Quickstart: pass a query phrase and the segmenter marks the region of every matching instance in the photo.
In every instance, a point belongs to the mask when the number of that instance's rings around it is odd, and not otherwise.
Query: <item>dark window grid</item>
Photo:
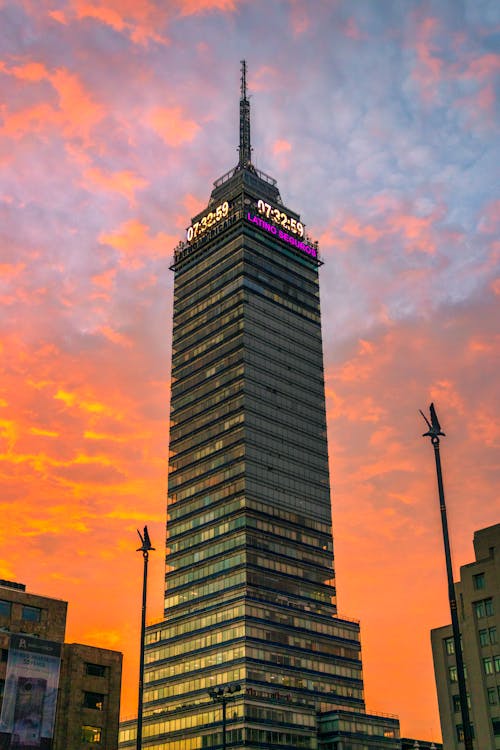
[[[195,447],[191,447],[182,453],[174,456],[170,456],[169,463],[169,473],[186,469],[193,466],[198,466],[206,457],[214,458],[219,455],[223,455],[226,451],[245,442],[245,437],[242,425],[238,425],[233,429],[226,432],[216,438]]]
[[[184,453],[191,447],[194,449],[203,445],[205,441],[213,440],[231,431],[239,429],[244,422],[244,415],[242,410],[243,404],[241,398],[237,404],[233,403],[231,404],[233,411],[222,413],[213,413],[210,421],[196,421],[197,426],[195,434],[187,433],[179,434],[180,431],[176,428],[171,428],[170,449],[171,455],[175,456]],[[204,427],[200,434],[198,434],[202,423]],[[175,439],[172,435],[173,431],[175,435]]]
[[[274,327],[284,326],[291,329],[298,334],[304,334],[314,340],[322,340],[320,323],[316,315],[314,320],[296,315],[296,313],[287,306],[279,307],[267,297],[251,295],[245,292],[244,295],[245,301],[249,303],[246,307],[247,315],[252,316],[257,316],[260,318],[270,319],[275,325]]]
[[[289,290],[292,296],[298,294],[319,301],[319,280],[317,272],[310,276],[303,273],[297,273],[288,265],[280,265],[270,262],[269,256],[258,255],[254,253],[250,254],[245,251],[244,260],[245,275],[258,280],[262,280],[266,281],[270,279],[272,283]]]
[[[265,234],[261,231],[255,229],[252,225],[246,224],[244,227],[246,258],[247,262],[249,257],[248,250],[252,251],[256,265],[267,260],[272,261],[277,273],[278,273],[296,268],[298,277],[307,275],[315,277],[318,275],[318,269],[317,262],[310,259],[304,254],[299,251],[293,252],[288,245],[279,240],[275,240],[270,236]]]
[[[195,362],[207,353],[224,343],[232,341],[244,331],[244,322],[242,317],[238,320],[231,320],[224,324],[222,320],[218,327],[205,337],[199,337],[195,340],[190,342],[188,346],[172,355],[172,370],[178,372],[181,367],[187,363],[191,362]]]
[[[177,402],[178,397],[184,393],[193,391],[195,387],[202,384],[209,387],[211,382],[224,373],[244,363],[242,342],[240,342],[236,348],[231,345],[227,345],[219,354],[223,354],[222,358],[216,357],[208,362],[206,367],[200,371],[198,368],[194,373],[177,380],[172,386],[172,401]]]
[[[0,600],[0,617],[10,617],[11,615],[12,602],[5,600]]]
[[[273,284],[273,279],[253,278],[245,275],[243,282],[244,288],[254,295],[258,295],[266,298],[279,307],[287,307],[297,314],[315,320],[320,320],[320,313],[318,305],[315,305],[313,300],[307,298],[302,294],[298,294],[293,296],[289,294],[283,289],[283,285]]]
[[[177,395],[181,389],[177,384],[181,383],[185,384],[187,380],[200,375],[200,371],[206,378],[206,371],[218,365],[218,371],[227,369],[226,359],[237,353],[242,357],[243,337],[243,332],[239,331],[231,340],[224,341],[216,346],[211,350],[196,358],[181,367],[172,369],[172,383],[177,386],[172,388],[173,395]]]
[[[203,310],[198,314],[193,316],[185,323],[180,328],[178,324],[174,322],[173,339],[173,348],[180,351],[190,346],[193,341],[205,336],[217,328],[220,323],[221,315],[223,319],[230,315],[242,313],[244,308],[244,294],[242,289],[240,292],[207,309]]]
[[[295,383],[300,386],[307,384],[308,388],[320,394],[319,388],[324,384],[323,372],[316,367],[310,366],[308,360],[296,355],[290,357],[283,353],[270,347],[261,352],[256,344],[245,338],[245,362],[251,365],[264,374],[255,380],[265,383],[274,381],[273,375],[277,376],[278,382],[282,381]]]
[[[173,358],[176,362],[181,361],[181,357],[186,354],[190,354],[195,349],[206,344],[208,349],[210,342],[216,334],[226,334],[229,336],[235,335],[230,333],[231,328],[244,323],[244,310],[243,303],[240,302],[237,306],[222,315],[200,329],[194,331],[187,337],[180,338],[174,337],[172,350]]]
[[[216,252],[206,253],[202,261],[192,265],[190,269],[183,273],[175,273],[175,290],[179,295],[190,296],[197,288],[206,286],[217,277],[217,271],[221,272],[229,269],[243,262],[243,250],[237,243],[220,245]]]
[[[229,553],[234,553],[246,549],[246,535],[245,530],[240,528],[235,530],[233,534],[225,538],[219,542],[214,542],[213,538],[197,546],[195,550],[189,547],[183,549],[176,555],[170,553],[168,557],[169,563],[175,566],[175,572],[178,573],[191,569],[196,565],[207,564],[214,560],[223,556],[225,559]]]
[[[172,402],[170,421],[171,427],[190,427],[184,423],[203,417],[208,423],[212,418],[212,414],[218,414],[222,415],[232,408],[232,402],[243,396],[243,385],[244,365],[240,360],[232,363],[230,368],[204,383],[200,380],[191,391],[191,400],[189,390],[185,391],[184,395],[173,397]]]
[[[204,284],[215,276],[214,271],[223,267],[237,263],[241,263],[243,259],[243,249],[238,242],[233,241],[224,244],[217,250],[206,257],[206,259],[195,265],[190,269],[183,273],[175,275],[176,286],[181,293],[189,294],[193,283]]]
[[[327,457],[316,450],[316,441],[308,435],[303,436],[304,439],[298,442],[289,439],[282,442],[263,430],[259,433],[255,431],[251,437],[247,435],[246,444],[249,449],[248,455],[256,457],[260,455],[262,457],[256,459],[265,465],[266,457],[274,456],[278,461],[283,457],[287,463],[291,461],[301,464],[305,464],[321,474],[328,476],[329,470]]]
[[[231,470],[234,464],[244,460],[245,452],[245,446],[243,440],[243,435],[238,442],[224,449],[213,454],[206,459],[191,463],[186,467],[170,472],[168,480],[169,491],[175,492],[181,489],[188,482],[201,479],[209,476],[216,472],[224,469]]]
[[[210,507],[209,513],[213,514],[212,518],[223,517],[229,501],[232,501],[243,504],[243,495],[245,490],[244,477],[243,473],[231,482],[222,482],[218,487],[203,491],[198,495],[193,497],[179,498],[176,502],[169,497],[167,506],[168,514],[167,524],[177,522],[197,524],[200,511],[206,512],[208,507]]]
[[[185,309],[196,304],[203,303],[206,299],[224,291],[231,284],[239,285],[243,278],[243,286],[245,281],[243,263],[237,260],[232,267],[220,273],[213,276],[211,280],[204,284],[193,289],[178,291],[174,284],[174,310]]]
[[[222,305],[229,304],[229,301],[244,299],[245,295],[242,276],[221,289],[201,300],[196,300],[191,304],[184,305],[180,307],[174,303],[173,318],[173,338],[175,342],[185,334],[186,336],[198,327],[201,316],[212,313],[217,314],[220,310]]]
[[[269,336],[272,341],[280,337],[280,332],[287,328],[287,338],[286,342],[282,340],[280,345],[286,347],[290,346],[297,347],[303,344],[313,357],[322,352],[322,341],[319,326],[316,334],[306,329],[303,320],[286,320],[278,315],[279,308],[267,301],[268,310],[261,309],[249,302],[244,304],[244,318],[245,326],[251,327],[261,332],[265,341]],[[317,328],[312,322],[309,328]],[[288,313],[287,318],[292,317],[293,314]],[[297,325],[300,321],[301,325]]]

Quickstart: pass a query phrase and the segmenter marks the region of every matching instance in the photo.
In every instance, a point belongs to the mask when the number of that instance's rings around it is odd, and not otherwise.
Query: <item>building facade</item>
[[[118,739],[122,655],[118,652],[85,645],[64,643],[67,608],[67,602],[27,592],[24,585],[7,581],[0,581],[0,748],[5,749],[26,747],[50,750],[88,750],[91,746],[105,750],[116,750]]]
[[[474,538],[475,561],[460,568],[460,580],[455,585],[469,704],[470,717],[474,733],[474,747],[486,749],[500,748],[500,581],[500,523],[476,532]],[[464,747],[457,679],[455,655],[451,624],[431,631],[431,638],[444,750],[457,750]]]
[[[174,300],[165,620],[147,629],[145,657],[143,747],[152,750],[190,750],[213,747],[250,748],[317,748],[318,716],[332,710],[365,713],[359,623],[337,616],[336,607],[318,274],[321,263],[317,244],[309,239],[299,213],[284,206],[276,181],[251,164],[249,101],[246,92],[246,71],[243,63],[240,108],[240,144],[238,165],[215,182],[207,207],[194,218],[174,255]],[[120,748],[135,747],[135,722],[125,722],[121,727]],[[387,721],[387,739],[399,737],[398,721]]]

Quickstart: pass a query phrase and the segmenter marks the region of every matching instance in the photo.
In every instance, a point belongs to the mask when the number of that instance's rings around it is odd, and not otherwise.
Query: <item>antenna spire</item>
[[[238,168],[247,168],[251,167],[251,150],[250,131],[250,103],[247,97],[246,78],[246,60],[241,60],[241,84],[240,107],[240,134],[239,159]]]

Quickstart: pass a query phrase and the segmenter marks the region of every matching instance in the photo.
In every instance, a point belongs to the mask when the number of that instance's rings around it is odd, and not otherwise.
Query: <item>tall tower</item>
[[[250,115],[244,62],[241,77],[239,161],[236,166],[215,182],[207,207],[194,218],[174,254],[174,304],[165,610],[165,621],[149,627],[146,638],[143,747],[166,750],[190,750],[215,747],[250,748],[317,748],[317,711],[364,712],[364,704],[358,623],[336,616],[318,273],[321,264],[317,244],[310,240],[298,213],[284,206],[275,180],[254,167],[251,160]],[[134,727],[122,726],[121,747],[133,747]]]

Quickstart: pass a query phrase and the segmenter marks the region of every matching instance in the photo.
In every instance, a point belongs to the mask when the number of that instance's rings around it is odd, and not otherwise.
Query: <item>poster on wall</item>
[[[59,678],[61,650],[61,644],[25,635],[12,634],[10,638],[4,693],[0,721],[0,750],[16,750],[31,749],[50,750],[52,744]]]

